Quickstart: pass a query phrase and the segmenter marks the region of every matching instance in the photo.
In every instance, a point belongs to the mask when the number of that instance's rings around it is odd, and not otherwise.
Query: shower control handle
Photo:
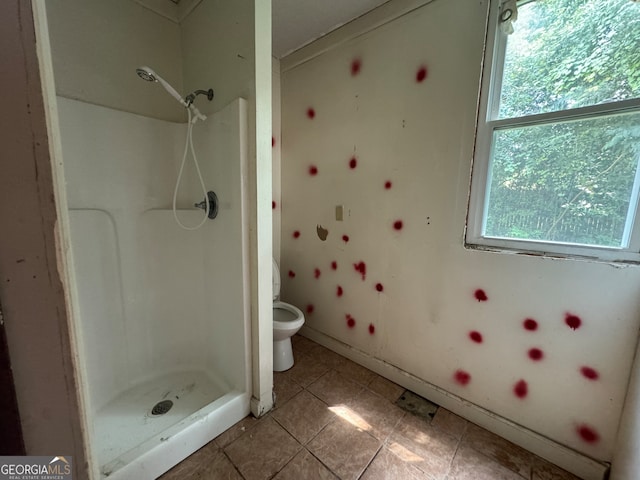
[[[209,202],[209,210],[208,219],[213,219],[217,217],[218,211],[218,199],[216,194],[212,191],[207,191],[207,195]],[[202,202],[194,204],[194,207],[202,209],[206,211],[206,200],[203,200]]]

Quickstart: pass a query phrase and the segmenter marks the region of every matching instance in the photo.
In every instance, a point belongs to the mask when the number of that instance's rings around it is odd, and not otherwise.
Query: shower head
[[[188,108],[188,105],[185,101],[175,89],[167,82],[150,68],[146,66],[142,66],[138,68],[137,67],[136,72],[140,78],[147,81],[160,83],[170,95],[174,97],[179,103]]]
[[[139,77],[146,81],[156,82],[155,72],[153,72],[150,68],[146,67],[140,67],[136,69],[136,73],[137,73]]]

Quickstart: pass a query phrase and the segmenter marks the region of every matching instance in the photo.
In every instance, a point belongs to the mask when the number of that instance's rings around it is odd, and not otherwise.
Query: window
[[[492,0],[476,142],[469,215],[466,237],[467,244],[513,250],[587,256],[610,260],[640,260],[640,224],[638,202],[640,181],[640,4],[630,0],[532,0],[517,2]],[[505,19],[517,17],[510,35]]]

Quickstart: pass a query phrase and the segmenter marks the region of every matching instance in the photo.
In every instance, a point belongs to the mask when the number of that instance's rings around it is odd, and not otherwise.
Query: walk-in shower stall
[[[241,98],[193,127],[193,139],[205,185],[216,193],[220,203],[218,215],[197,230],[186,230],[177,225],[170,203],[185,142],[186,125],[159,120],[58,97],[58,104],[70,219],[72,256],[79,307],[78,339],[80,364],[84,369],[88,398],[87,412],[91,453],[104,478],[153,478],[249,413],[248,310],[245,290],[247,269],[243,179],[246,162],[246,104]],[[202,201],[201,189],[192,164],[186,164],[177,204],[184,207]],[[179,208],[175,213],[186,226],[200,224],[204,211]]]
[[[248,262],[246,226],[247,105],[241,98],[206,118],[187,95],[185,102],[175,89],[146,66],[144,79],[158,82],[188,110],[188,123],[173,123],[61,97],[57,101],[65,172],[77,314],[78,364],[83,371],[90,454],[99,476],[113,478],[154,478],[248,414],[250,401],[249,352]],[[204,211],[193,208],[200,204]]]

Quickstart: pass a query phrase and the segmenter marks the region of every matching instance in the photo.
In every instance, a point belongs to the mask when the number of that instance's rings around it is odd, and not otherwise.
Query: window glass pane
[[[518,8],[518,18],[514,25],[515,32],[508,36],[500,100],[499,118],[510,118],[533,114],[556,111],[640,97],[640,4],[627,0],[536,0]]]
[[[559,242],[626,248],[624,234],[628,213],[633,216],[635,211],[634,184],[640,153],[640,113],[634,112],[551,124],[496,130],[494,136],[487,212],[483,236]]]

